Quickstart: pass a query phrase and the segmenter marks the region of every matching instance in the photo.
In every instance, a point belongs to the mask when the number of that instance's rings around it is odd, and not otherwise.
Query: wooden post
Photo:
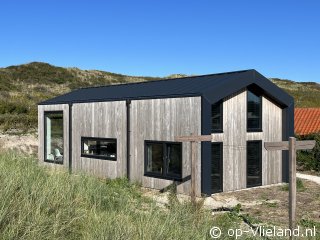
[[[265,142],[265,146],[266,150],[288,150],[289,152],[289,202],[289,228],[293,231],[296,225],[296,151],[299,150],[313,149],[316,143],[314,140],[296,141],[296,138],[290,136],[289,141],[275,142]],[[293,239],[293,236],[291,234],[290,239]]]
[[[190,134],[189,136],[175,136],[175,141],[184,142],[190,142],[191,146],[190,145],[191,151],[190,150],[191,166],[191,184],[190,189],[191,187],[190,193],[191,197],[191,201],[194,205],[196,202],[196,172],[197,168],[196,170],[197,163],[196,165],[197,155],[197,143],[200,142],[211,142],[212,140],[212,136],[210,135],[200,135],[198,136],[194,134]]]
[[[196,200],[196,166],[196,160],[197,156],[196,152],[197,144],[195,141],[192,141],[191,144],[191,201],[195,206]]]
[[[296,223],[296,140],[294,137],[290,137],[289,140],[289,227],[292,231],[295,227]]]

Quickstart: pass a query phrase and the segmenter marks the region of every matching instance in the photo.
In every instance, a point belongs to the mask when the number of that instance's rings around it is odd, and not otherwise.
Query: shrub
[[[14,130],[18,130],[23,133],[25,133],[36,128],[37,124],[37,115],[19,114],[0,114],[0,126],[2,131]]]
[[[298,151],[297,158],[297,162],[300,167],[304,170],[313,170],[319,172],[320,170],[320,133],[317,134],[312,134],[304,136],[300,136],[299,135],[298,140],[314,140],[316,141],[316,145],[312,150],[302,151]]]
[[[0,104],[0,114],[12,113],[21,114],[26,113],[28,112],[28,108],[24,103],[20,102],[15,102],[1,101]]]

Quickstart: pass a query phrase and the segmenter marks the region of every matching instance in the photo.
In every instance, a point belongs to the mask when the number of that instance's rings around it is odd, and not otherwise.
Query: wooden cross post
[[[197,148],[197,142],[209,141],[210,143],[212,140],[212,136],[210,135],[201,135],[199,136],[192,134],[189,136],[177,136],[175,137],[175,141],[182,142],[190,142],[191,144],[191,191],[190,196],[191,194],[191,200],[194,205],[196,202],[196,187],[195,189],[196,181],[196,168]]]
[[[296,150],[302,150],[313,149],[315,145],[315,141],[310,140],[306,141],[296,141],[296,137],[291,137],[290,136],[289,141],[275,142],[265,142],[264,146],[266,150],[289,150],[289,227],[292,231],[295,227],[296,223]]]

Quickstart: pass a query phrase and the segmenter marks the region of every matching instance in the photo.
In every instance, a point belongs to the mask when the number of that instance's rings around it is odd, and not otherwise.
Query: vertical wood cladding
[[[223,186],[223,191],[231,191],[246,188],[246,142],[249,140],[262,140],[262,143],[266,141],[282,141],[282,109],[263,96],[262,101],[262,132],[247,132],[247,91],[241,91],[224,99],[223,106],[223,133],[212,134],[214,142],[223,142],[223,177],[224,181]],[[262,185],[265,185],[282,182],[282,155],[280,151],[266,151],[263,147],[262,152]]]
[[[201,97],[188,97],[186,98],[156,99],[148,100],[140,100],[132,101],[131,112],[131,165],[130,171],[132,180],[141,182],[143,186],[152,188],[161,189],[170,185],[173,181],[144,176],[144,140],[167,141],[174,141],[174,136],[183,136],[193,134],[201,135]],[[191,150],[191,143],[183,143],[182,146],[182,177],[188,177],[191,173],[191,158],[190,154]],[[197,143],[198,149],[196,173],[196,192],[200,195],[201,189],[201,144]],[[190,180],[178,186],[178,192],[189,194],[190,190]]]
[[[72,170],[78,172],[86,172],[101,177],[108,178],[125,177],[127,170],[127,117],[125,101],[109,102],[77,103],[72,106]],[[139,182],[145,187],[160,189],[167,187],[173,181],[144,176],[144,140],[161,141],[174,141],[174,136],[183,136],[193,134],[201,135],[201,97],[186,97],[184,98],[176,98],[141,100],[132,100],[130,112],[131,117],[130,150],[131,159],[130,164],[130,179]],[[266,98],[262,97],[262,132],[247,132],[247,92],[243,90],[223,99],[223,133],[213,133],[213,142],[223,142],[223,191],[229,191],[246,188],[246,144],[248,140],[262,140],[262,144],[266,141],[282,141],[282,109]],[[42,164],[58,168],[62,166],[44,162],[44,111],[63,111],[64,143],[64,167],[68,168],[69,160],[68,156],[69,150],[69,107],[66,103],[58,105],[38,105],[39,159]],[[117,138],[117,161],[112,161],[81,157],[81,137]],[[280,151],[266,151],[263,147],[262,152],[262,184],[265,185],[282,182],[282,155]],[[190,176],[191,170],[190,143],[182,143],[182,178]],[[196,192],[200,195],[201,187],[201,144],[197,143],[198,149],[196,172]],[[178,186],[178,192],[189,194],[190,190],[190,180]]]
[[[117,101],[115,102],[104,102],[84,103],[74,104],[72,110],[73,110],[72,119],[73,125],[72,134],[73,146],[72,153],[73,171],[89,173],[100,177],[107,178],[126,177],[126,101]],[[97,159],[93,158],[81,157],[81,137],[115,138],[117,139],[117,160],[115,161]]]

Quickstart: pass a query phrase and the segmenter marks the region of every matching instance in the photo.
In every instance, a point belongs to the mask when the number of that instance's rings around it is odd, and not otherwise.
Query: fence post
[[[296,138],[294,137],[290,137],[289,140],[289,227],[292,231],[295,227],[296,223]]]
[[[191,143],[191,201],[194,205],[196,202],[196,168],[196,164],[197,142],[193,141]]]

